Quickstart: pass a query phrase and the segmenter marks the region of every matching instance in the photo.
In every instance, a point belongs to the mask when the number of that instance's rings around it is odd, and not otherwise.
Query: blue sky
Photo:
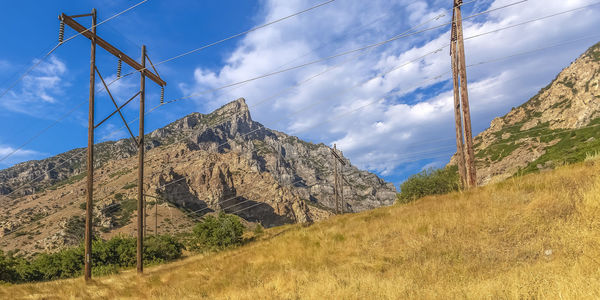
[[[448,48],[416,60],[427,53],[434,52],[448,43],[449,30],[448,26],[397,40],[384,45],[220,91],[191,97],[160,108],[146,118],[147,133],[193,112],[207,113],[236,98],[244,97],[251,108],[252,118],[271,128],[289,133],[316,143],[337,144],[356,166],[375,172],[395,184],[424,168],[445,165],[454,151],[452,101]],[[400,0],[337,0],[320,8],[161,65],[157,68],[168,84],[165,93],[167,100],[196,93],[381,41],[420,25],[425,28],[442,24],[450,19],[451,0],[416,1]],[[471,64],[575,40],[562,46],[468,69],[474,130],[478,133],[488,127],[491,120],[526,101],[587,48],[599,40],[600,9],[598,5],[567,14],[471,39],[466,41],[467,63]],[[60,47],[0,100],[0,155],[8,153],[73,108],[78,107],[73,114],[0,164],[0,169],[29,159],[40,159],[86,145],[90,42],[80,36]],[[139,58],[142,44],[146,44],[151,59],[155,63],[323,2],[315,0],[211,1],[150,1],[98,27],[98,34],[134,58]],[[62,11],[69,15],[86,13],[96,7],[100,22],[140,1],[14,1],[2,3],[0,62],[0,91],[4,91],[20,74],[57,43],[59,23],[57,17]],[[540,17],[594,3],[586,0],[531,0],[465,21],[465,38]],[[138,90],[139,76],[129,76],[110,88],[121,103]],[[116,116],[96,133],[97,141],[128,137]],[[478,0],[463,7],[464,16],[509,4],[518,0]],[[115,79],[117,60],[99,48],[96,63],[105,78]],[[104,92],[97,92],[97,120],[111,112],[112,104]],[[159,104],[159,89],[148,81],[148,108]],[[124,112],[128,121],[137,117],[137,103],[133,102]],[[81,17],[80,22],[88,27],[90,21]],[[75,32],[67,28],[64,36],[69,37]]]

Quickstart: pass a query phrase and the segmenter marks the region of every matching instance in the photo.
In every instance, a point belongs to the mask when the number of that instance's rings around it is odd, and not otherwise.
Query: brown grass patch
[[[292,225],[266,230],[264,237],[246,246],[218,253],[191,257],[171,264],[149,268],[142,277],[128,270],[117,275],[97,278],[88,286],[80,279],[0,287],[0,298],[54,299],[75,298],[101,299],[105,298],[208,299],[442,299],[456,298],[477,299],[600,299],[600,168],[598,160],[514,179],[466,192],[425,198],[407,205],[388,207],[362,213],[339,216],[311,226]]]

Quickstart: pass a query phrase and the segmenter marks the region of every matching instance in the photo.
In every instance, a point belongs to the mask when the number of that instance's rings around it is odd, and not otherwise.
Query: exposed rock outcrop
[[[194,113],[146,135],[145,194],[149,195],[147,209],[157,209],[155,222],[161,231],[175,232],[184,230],[204,214],[222,211],[235,214],[250,222],[259,222],[267,227],[290,223],[316,221],[330,216],[335,208],[333,161],[330,148],[323,144],[313,144],[268,128],[253,120],[244,99],[238,99],[209,114]],[[62,224],[69,218],[82,214],[85,191],[83,150],[78,149],[44,160],[26,162],[0,172],[0,214],[7,216],[0,224],[0,247],[22,247],[31,251],[50,248],[43,241],[61,246],[71,242],[64,237]],[[97,160],[94,215],[96,228],[106,237],[121,233],[130,234],[136,229],[133,223],[137,185],[137,157],[129,139],[96,145]],[[394,203],[396,192],[395,187],[369,172],[359,170],[340,154],[347,164],[340,169],[344,176],[345,212],[355,212]],[[31,180],[35,181],[24,189],[19,187]],[[17,238],[10,234],[15,231],[22,232]],[[30,234],[38,237],[34,240],[26,239]],[[38,226],[44,230],[31,231]]]
[[[553,81],[536,95],[522,105],[513,109],[507,114],[492,121],[489,128],[474,138],[478,179],[481,185],[505,179],[519,172],[524,173],[541,170],[565,163],[580,161],[594,149],[598,149],[596,140],[600,135],[600,127],[594,127],[600,123],[600,42],[589,49],[569,66],[559,73]],[[455,165],[455,156],[450,162]],[[580,140],[576,136],[584,139]]]

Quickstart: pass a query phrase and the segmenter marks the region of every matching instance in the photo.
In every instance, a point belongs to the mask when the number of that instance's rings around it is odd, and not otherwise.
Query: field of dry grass
[[[268,230],[260,240],[239,248],[218,253],[190,257],[174,263],[150,268],[140,278],[129,270],[117,275],[97,278],[87,287],[81,279],[0,287],[0,299],[118,298],[199,299],[436,299],[600,299],[600,160],[594,159],[578,165],[563,167],[557,170],[515,179],[467,192],[425,198],[407,205],[388,207],[361,213],[341,216],[310,226],[285,226]]]

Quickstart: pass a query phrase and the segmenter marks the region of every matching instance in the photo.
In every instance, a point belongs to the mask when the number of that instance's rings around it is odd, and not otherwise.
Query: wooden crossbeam
[[[146,69],[140,64],[130,57],[125,54],[109,43],[103,39],[95,35],[95,40],[96,44],[115,56],[136,70],[142,72],[150,79],[162,87],[166,85],[166,82],[157,75]],[[65,24],[69,26],[84,36],[91,40],[94,38],[94,34],[89,30],[82,25],[77,22],[71,17],[67,16],[66,14],[62,13],[59,17],[59,19],[63,20]]]
[[[332,153],[335,157],[342,165],[346,165],[345,161],[337,154],[337,151],[335,151],[332,149],[330,149]]]
[[[137,146],[137,142],[130,128],[121,111],[121,108],[118,106],[107,85],[99,71],[97,67],[95,67],[96,72],[101,80],[116,109],[116,111],[120,116],[124,124],[129,132],[132,139]],[[95,128],[99,126],[100,125],[96,126],[95,127]],[[125,105],[128,103],[127,101]]]

